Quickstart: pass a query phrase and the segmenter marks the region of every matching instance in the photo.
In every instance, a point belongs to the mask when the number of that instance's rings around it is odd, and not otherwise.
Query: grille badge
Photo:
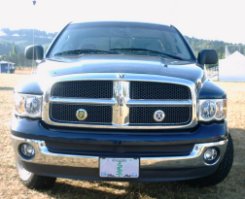
[[[165,115],[164,111],[160,110],[156,110],[153,115],[153,119],[157,122],[161,122],[165,119]]]
[[[126,76],[123,74],[119,74],[119,78],[122,79]]]
[[[80,121],[81,121],[85,120],[88,116],[88,114],[86,110],[84,109],[78,109],[76,112],[76,118]]]

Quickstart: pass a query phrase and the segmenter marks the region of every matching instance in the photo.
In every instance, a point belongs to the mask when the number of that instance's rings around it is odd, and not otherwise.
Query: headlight
[[[34,118],[39,118],[41,117],[42,109],[42,96],[38,95],[33,95],[16,93],[15,96],[15,114],[19,116]]]
[[[207,122],[213,120],[222,120],[226,118],[226,99],[218,99],[210,100],[212,99],[208,99],[206,100],[199,100],[198,105],[198,109],[199,113],[198,113],[200,122],[201,121],[205,121]]]

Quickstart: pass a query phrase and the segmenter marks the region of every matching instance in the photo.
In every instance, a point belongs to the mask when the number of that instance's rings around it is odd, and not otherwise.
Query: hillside
[[[24,58],[24,48],[29,45],[33,43],[33,29],[26,29],[12,30],[5,28],[0,30],[0,60],[6,60],[11,61],[21,66],[28,66],[32,63]],[[186,36],[187,41],[188,41],[197,56],[199,50],[207,48],[213,48],[218,52],[219,58],[224,58],[226,52],[232,53],[237,50],[244,54],[245,54],[245,44],[236,44],[228,43],[221,41],[204,40]],[[49,44],[56,34],[38,30],[34,30],[34,43],[43,45],[46,49]]]
[[[17,65],[24,66],[28,66],[32,63],[24,58],[24,50],[26,46],[33,44],[33,30],[31,29],[9,30],[11,29],[3,28],[5,29],[0,29],[0,60],[2,59],[14,62]],[[43,31],[38,30],[34,30],[34,35],[35,35],[34,39],[34,43],[44,45],[42,46],[47,47],[48,45],[54,37],[56,33],[50,33]]]
[[[192,37],[190,37],[186,36],[186,38],[193,50],[196,55],[197,55],[200,50],[205,49],[214,49],[217,51],[219,58],[224,58],[226,53],[231,54],[236,51],[238,51],[242,53],[243,54],[245,54],[245,44],[238,44],[228,43],[223,41],[213,40],[209,40],[199,39]]]
[[[11,29],[3,28],[5,29],[0,29],[0,42],[14,43],[16,45],[23,48],[28,45],[32,44],[33,42],[33,30],[31,29],[9,30]],[[35,34],[34,40],[35,38],[35,44],[36,42],[39,44],[44,45],[48,44],[52,40],[55,35],[55,33],[50,33],[43,31],[38,30],[34,30],[34,36]]]

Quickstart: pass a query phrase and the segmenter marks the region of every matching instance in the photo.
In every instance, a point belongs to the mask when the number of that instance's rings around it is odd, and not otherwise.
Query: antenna
[[[35,43],[35,31],[33,26],[32,33],[32,44],[34,47]],[[33,56],[32,63],[32,74],[33,72],[35,63],[34,56],[34,52],[35,54],[34,49],[33,47],[33,53],[32,51]],[[34,8],[37,2],[36,0],[32,0],[32,1]]]

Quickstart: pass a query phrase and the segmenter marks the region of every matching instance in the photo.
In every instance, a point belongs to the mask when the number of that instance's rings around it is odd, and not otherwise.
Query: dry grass
[[[22,74],[20,75],[32,74],[33,70],[34,72],[36,68],[34,67],[35,68],[29,67],[17,67],[16,71],[15,69],[15,74]]]
[[[229,98],[228,120],[235,145],[235,158],[234,165],[230,174],[226,180],[217,186],[209,188],[193,188],[186,185],[175,183],[162,183],[152,184],[130,183],[93,182],[68,180],[59,178],[53,190],[40,192],[34,190],[30,190],[26,188],[19,182],[17,173],[16,172],[13,152],[11,144],[9,127],[13,105],[13,87],[20,81],[25,79],[28,76],[21,74],[0,75],[0,155],[1,159],[0,164],[0,198],[6,199],[11,198],[21,199],[31,198],[33,199],[38,198],[42,199],[53,198],[111,198],[142,198],[146,199],[151,198],[206,198],[212,199],[220,198],[224,199],[245,198],[245,113],[245,83],[217,83],[227,91]]]

